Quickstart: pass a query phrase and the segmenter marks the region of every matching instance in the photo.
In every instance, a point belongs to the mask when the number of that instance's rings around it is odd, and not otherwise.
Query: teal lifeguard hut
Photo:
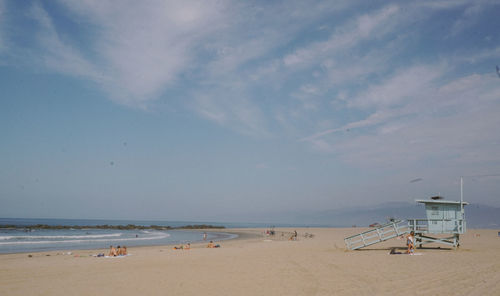
[[[432,243],[439,243],[455,247],[460,247],[459,238],[466,230],[466,224],[464,210],[464,206],[469,203],[461,201],[449,201],[437,196],[427,200],[417,200],[415,202],[425,204],[427,219],[421,219],[393,220],[386,224],[378,226],[374,228],[356,235],[348,237],[344,239],[346,245],[348,249],[355,250],[393,238],[410,233],[412,231],[414,232],[417,246],[420,247],[425,244]]]
[[[414,231],[416,239],[416,243],[420,248],[423,244],[432,243],[441,243],[455,247],[459,247],[459,238],[460,234],[464,234],[466,230],[466,224],[464,212],[464,206],[468,204],[467,202],[459,201],[451,201],[443,200],[439,196],[431,198],[430,200],[416,200],[417,203],[421,203],[425,205],[427,219],[407,219],[410,231]],[[440,237],[436,237],[435,235],[440,235]],[[442,237],[442,235],[447,235],[446,237]]]

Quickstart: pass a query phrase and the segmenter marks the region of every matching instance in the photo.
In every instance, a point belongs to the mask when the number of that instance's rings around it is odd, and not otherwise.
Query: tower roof
[[[461,202],[459,201],[455,201],[445,200],[439,199],[441,200],[416,200],[417,203],[432,204],[456,204],[460,205]],[[463,205],[467,205],[470,203],[466,202],[462,202]]]

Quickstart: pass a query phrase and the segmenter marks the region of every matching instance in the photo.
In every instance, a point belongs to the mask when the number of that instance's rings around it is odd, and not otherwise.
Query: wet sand
[[[35,253],[4,254],[0,256],[0,295],[500,295],[500,238],[495,230],[470,230],[461,237],[461,247],[457,250],[431,245],[425,249],[417,249],[418,256],[402,255],[388,255],[390,247],[404,247],[404,240],[393,239],[360,251],[346,251],[342,238],[367,230],[362,228],[298,228],[298,241],[288,241],[288,235],[281,236],[281,231],[289,232],[295,229],[279,229],[276,237],[265,237],[262,229],[240,229],[226,231],[239,233],[241,238],[219,242],[223,247],[209,250],[205,244],[193,244],[192,250],[173,250],[172,246],[156,246],[129,248],[130,256],[119,258],[99,258],[91,255],[108,252],[108,249],[72,251],[71,256],[62,251]],[[305,232],[314,234],[314,238],[304,238]]]

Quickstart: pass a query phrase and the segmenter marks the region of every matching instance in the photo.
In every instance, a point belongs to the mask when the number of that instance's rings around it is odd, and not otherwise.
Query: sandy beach
[[[239,229],[226,231],[239,233],[241,238],[220,242],[222,248],[208,249],[205,244],[194,244],[191,250],[173,250],[172,246],[158,246],[129,248],[130,256],[119,258],[99,258],[91,256],[108,250],[73,250],[70,255],[62,251],[0,255],[0,295],[326,295],[500,295],[500,238],[495,230],[469,230],[461,238],[461,247],[457,250],[428,245],[435,248],[417,249],[419,256],[401,255],[388,255],[388,247],[404,247],[404,240],[393,239],[360,251],[345,251],[343,237],[362,232],[364,228],[298,228],[298,241],[291,241],[281,237],[270,239],[263,235],[264,229]],[[315,237],[305,238],[304,233],[312,233]],[[277,229],[281,231],[292,231],[295,229]]]

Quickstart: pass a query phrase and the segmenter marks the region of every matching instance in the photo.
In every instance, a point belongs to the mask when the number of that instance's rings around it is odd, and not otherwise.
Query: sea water
[[[307,227],[308,225],[276,223],[253,223],[178,221],[115,220],[77,219],[37,219],[15,218],[0,218],[0,225],[15,225],[11,229],[0,228],[0,253],[9,253],[32,252],[63,250],[90,249],[109,249],[109,245],[131,247],[138,246],[183,244],[203,241],[204,230],[168,230],[164,231],[152,230],[126,230],[89,228],[85,229],[41,229],[35,228],[29,229],[28,226],[40,224],[54,226],[88,226],[107,225],[114,226],[123,225],[152,226],[150,225],[177,227],[189,225],[199,225],[203,224],[228,228],[255,228],[278,227]],[[235,238],[238,235],[226,233],[222,230],[207,232],[207,241],[213,240],[217,241]],[[309,225],[316,227],[327,227],[327,225]]]
[[[202,223],[149,221],[87,220],[55,219],[9,219],[1,218],[0,225],[15,225],[16,227],[4,229],[0,229],[0,253],[38,252],[43,251],[86,249],[108,249],[110,245],[131,247],[153,245],[182,244],[203,241],[204,230],[137,230],[97,229],[93,228],[73,229],[30,229],[25,227],[38,224],[70,226],[120,225],[126,225],[130,224],[146,226],[152,225],[169,226],[174,227],[184,225],[200,224]],[[222,232],[207,232],[207,240],[224,240],[237,237],[237,235],[226,233]]]

